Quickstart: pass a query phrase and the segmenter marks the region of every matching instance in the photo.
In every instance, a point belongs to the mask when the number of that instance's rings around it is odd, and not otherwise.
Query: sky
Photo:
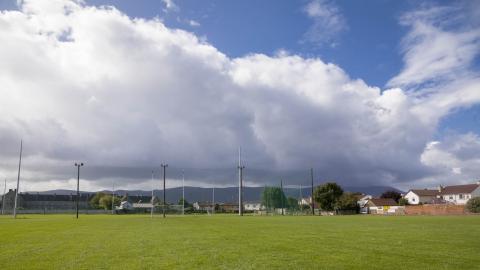
[[[479,1],[339,1],[317,0],[282,1],[106,0],[0,0],[0,177],[6,177],[8,188],[13,188],[17,175],[20,139],[24,142],[20,191],[75,189],[76,175],[75,162],[84,161],[81,173],[81,190],[109,189],[114,182],[118,188],[141,189],[160,188],[160,163],[167,163],[167,187],[180,186],[183,172],[186,184],[194,186],[233,186],[237,184],[238,147],[242,149],[246,184],[259,186],[277,184],[283,179],[287,186],[309,185],[309,169],[314,168],[316,184],[332,180],[347,186],[390,185],[404,190],[475,182],[480,179],[480,7]]]

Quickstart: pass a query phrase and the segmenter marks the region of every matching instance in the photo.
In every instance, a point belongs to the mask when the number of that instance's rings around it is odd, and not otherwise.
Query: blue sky
[[[362,78],[370,84],[381,87],[402,68],[399,43],[406,30],[397,23],[399,15],[413,7],[408,2],[398,1],[342,1],[337,3],[339,11],[345,17],[347,28],[334,39],[339,44],[333,47],[328,44],[319,44],[305,40],[305,34],[312,25],[312,21],[303,10],[308,1],[278,1],[272,0],[254,1],[176,1],[177,10],[165,12],[164,4],[155,0],[128,1],[110,0],[89,0],[86,2],[98,5],[112,5],[133,17],[151,18],[160,17],[168,27],[184,29],[203,37],[221,51],[231,57],[239,57],[252,53],[261,53],[272,55],[281,50],[308,57],[319,57],[325,61],[337,64],[347,71],[353,78]],[[191,20],[198,22],[201,26],[191,26],[187,23]]]
[[[257,185],[275,182],[283,175],[288,183],[303,183],[305,171],[312,167],[319,172],[318,181],[334,180],[349,185],[382,184],[407,189],[411,187],[429,187],[437,184],[468,183],[480,175],[480,3],[473,1],[349,1],[315,0],[280,1],[110,0],[22,0],[0,0],[0,60],[5,64],[0,66],[0,94],[3,98],[0,102],[0,148],[7,149],[0,154],[0,174],[9,175],[15,172],[17,138],[23,137],[30,154],[25,161],[32,164],[27,175],[42,175],[40,180],[31,177],[29,189],[66,188],[64,178],[69,177],[70,159],[83,160],[89,165],[86,174],[92,189],[110,186],[112,179],[123,179],[126,188],[148,188],[150,168],[168,159],[176,181],[180,169],[198,169],[209,173],[198,173],[191,185],[232,184],[235,180],[236,148],[242,145],[251,173],[246,183]]]

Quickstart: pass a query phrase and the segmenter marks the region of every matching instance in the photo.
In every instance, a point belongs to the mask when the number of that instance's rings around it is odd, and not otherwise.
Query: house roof
[[[396,201],[390,198],[373,198],[369,200],[369,202],[376,206],[396,206],[398,205]]]
[[[440,193],[440,194],[444,195],[445,194],[454,194],[471,193],[480,186],[480,185],[476,184],[468,184],[466,185],[461,185],[449,186],[445,186]]]
[[[439,191],[438,190],[420,189],[411,189],[410,191],[418,195],[419,196],[434,196],[439,195]]]

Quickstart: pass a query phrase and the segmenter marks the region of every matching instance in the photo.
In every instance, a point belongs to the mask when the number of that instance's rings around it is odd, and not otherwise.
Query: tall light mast
[[[152,169],[151,178],[152,183],[151,200],[151,205],[152,203],[151,212],[151,218],[153,218],[154,208],[154,183],[153,185],[154,181],[154,172]]]
[[[113,179],[112,184],[112,215],[116,212],[114,212],[115,210],[114,204],[115,194],[115,183]]]
[[[21,167],[22,153],[23,147],[23,140],[21,140],[20,151],[19,163],[18,170],[17,183],[15,196],[14,207],[14,211],[13,215],[16,219],[17,211],[18,196],[19,190],[20,173]]]
[[[239,146],[239,156],[238,167],[239,173],[238,171],[239,177],[239,196],[238,194],[239,202],[239,216],[243,216],[243,175],[243,169],[245,169],[245,166],[242,166],[241,159],[241,149]]]
[[[183,168],[182,170],[182,215],[186,214],[185,213],[185,185],[184,187],[185,175]]]

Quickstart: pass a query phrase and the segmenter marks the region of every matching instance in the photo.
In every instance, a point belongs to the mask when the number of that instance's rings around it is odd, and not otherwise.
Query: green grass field
[[[10,217],[0,217],[0,269],[222,269],[480,269],[480,216],[413,217],[409,216],[344,216],[322,217],[277,216],[273,217],[249,216],[242,217],[222,215],[210,216],[170,216],[165,219],[140,215],[109,216],[105,215],[85,215],[76,220],[71,216],[61,215],[30,215],[14,220]]]

